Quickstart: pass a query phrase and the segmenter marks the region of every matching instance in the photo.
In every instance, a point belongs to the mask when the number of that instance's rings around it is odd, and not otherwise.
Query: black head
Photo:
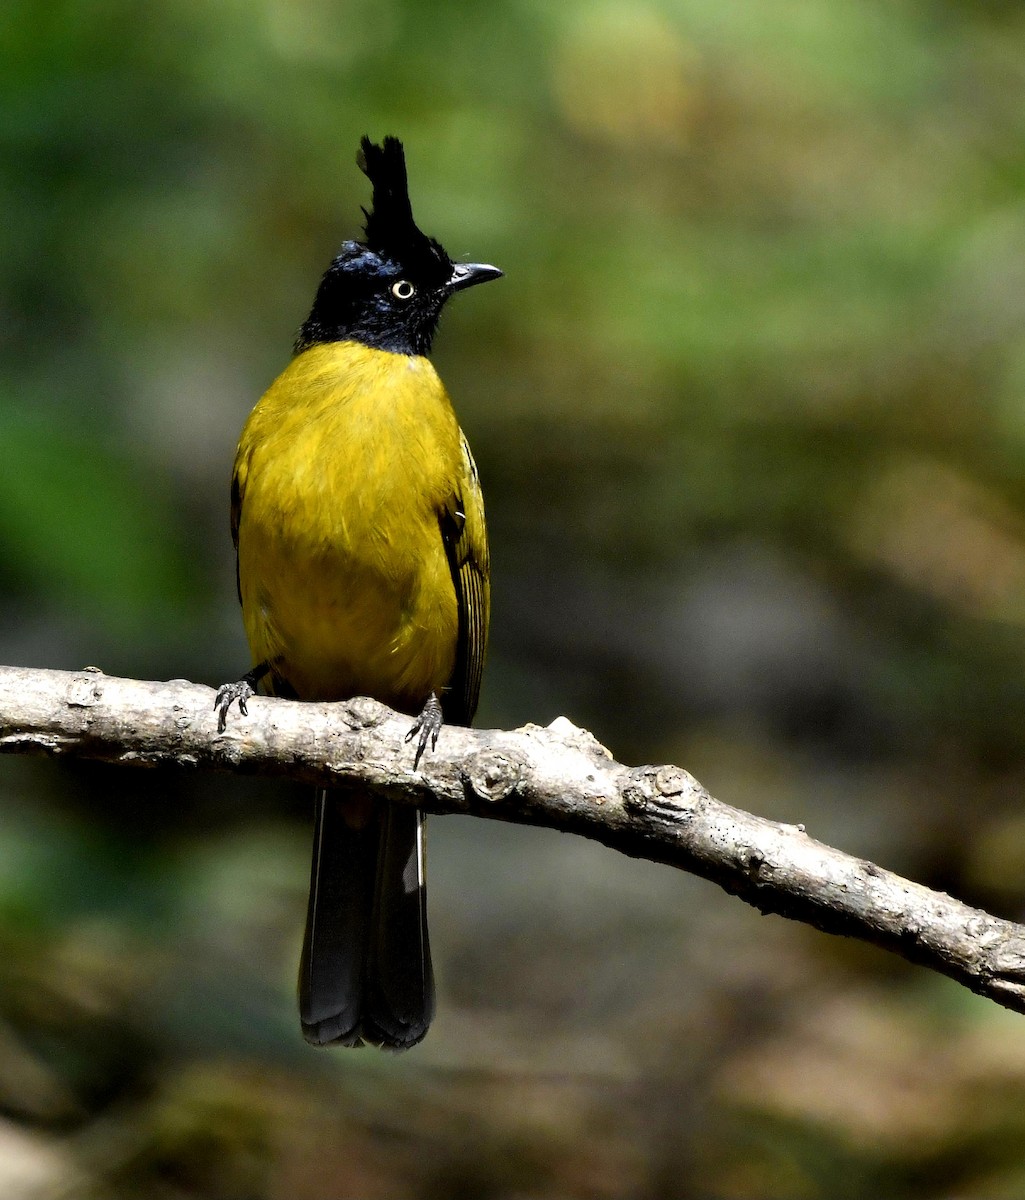
[[[486,264],[454,264],[439,243],[423,234],[412,219],[403,147],[395,137],[386,137],[380,146],[363,137],[356,162],[374,186],[371,211],[363,210],[366,219],[364,242],[346,241],[323,276],[310,314],[300,331],[296,344],[297,353],[319,343],[352,340],[395,353],[427,354],[443,307],[454,292],[501,276],[501,270]]]

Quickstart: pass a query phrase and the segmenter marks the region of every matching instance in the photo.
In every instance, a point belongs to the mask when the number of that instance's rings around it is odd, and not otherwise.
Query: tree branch
[[[508,732],[444,727],[436,749],[413,772],[413,748],[403,742],[411,721],[366,698],[335,704],[309,704],[262,698],[251,699],[248,718],[232,711],[225,734],[217,734],[212,689],[184,681],[146,682],[109,677],[92,668],[78,673],[0,667],[0,752],[80,757],[133,766],[172,766],[278,776],[324,786],[357,783],[376,796],[441,813],[461,813],[575,832],[632,856],[675,866],[706,878],[759,909],[870,942],[937,971],[1012,1010],[1025,1013],[1025,926],[1002,920],[813,840],[801,827],[772,822],[718,802],[686,771],[674,766],[628,767],[614,761],[592,736],[561,718],[546,728],[531,726]]]

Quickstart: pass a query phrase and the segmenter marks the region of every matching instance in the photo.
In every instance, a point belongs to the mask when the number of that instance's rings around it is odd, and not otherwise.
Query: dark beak
[[[447,286],[449,292],[455,292],[492,280],[500,278],[503,274],[501,270],[491,265],[472,263],[468,264],[454,264]]]

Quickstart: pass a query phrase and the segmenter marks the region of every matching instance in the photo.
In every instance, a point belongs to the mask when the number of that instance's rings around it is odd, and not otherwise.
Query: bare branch
[[[861,938],[939,972],[1010,1009],[1025,1013],[1025,927],[995,917],[811,839],[802,828],[769,821],[716,801],[686,772],[675,766],[628,767],[616,762],[591,736],[561,718],[546,728],[531,726],[509,732],[444,727],[436,750],[413,772],[413,749],[403,742],[411,721],[366,698],[338,704],[306,704],[262,698],[250,699],[248,718],[232,711],[226,732],[218,735],[211,689],[183,681],[145,682],[108,677],[93,669],[77,673],[0,667],[0,752],[82,757],[127,765],[197,768],[279,776],[320,785],[357,782],[375,795],[442,813],[461,813],[576,832],[634,857],[672,865],[709,879],[762,911],[800,920],[828,932]]]

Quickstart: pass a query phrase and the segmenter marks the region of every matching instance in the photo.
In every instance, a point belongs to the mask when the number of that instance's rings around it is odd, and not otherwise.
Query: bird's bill
[[[504,273],[493,265],[476,263],[464,264],[453,264],[452,274],[447,285],[449,291],[454,292],[492,280],[500,278]]]

